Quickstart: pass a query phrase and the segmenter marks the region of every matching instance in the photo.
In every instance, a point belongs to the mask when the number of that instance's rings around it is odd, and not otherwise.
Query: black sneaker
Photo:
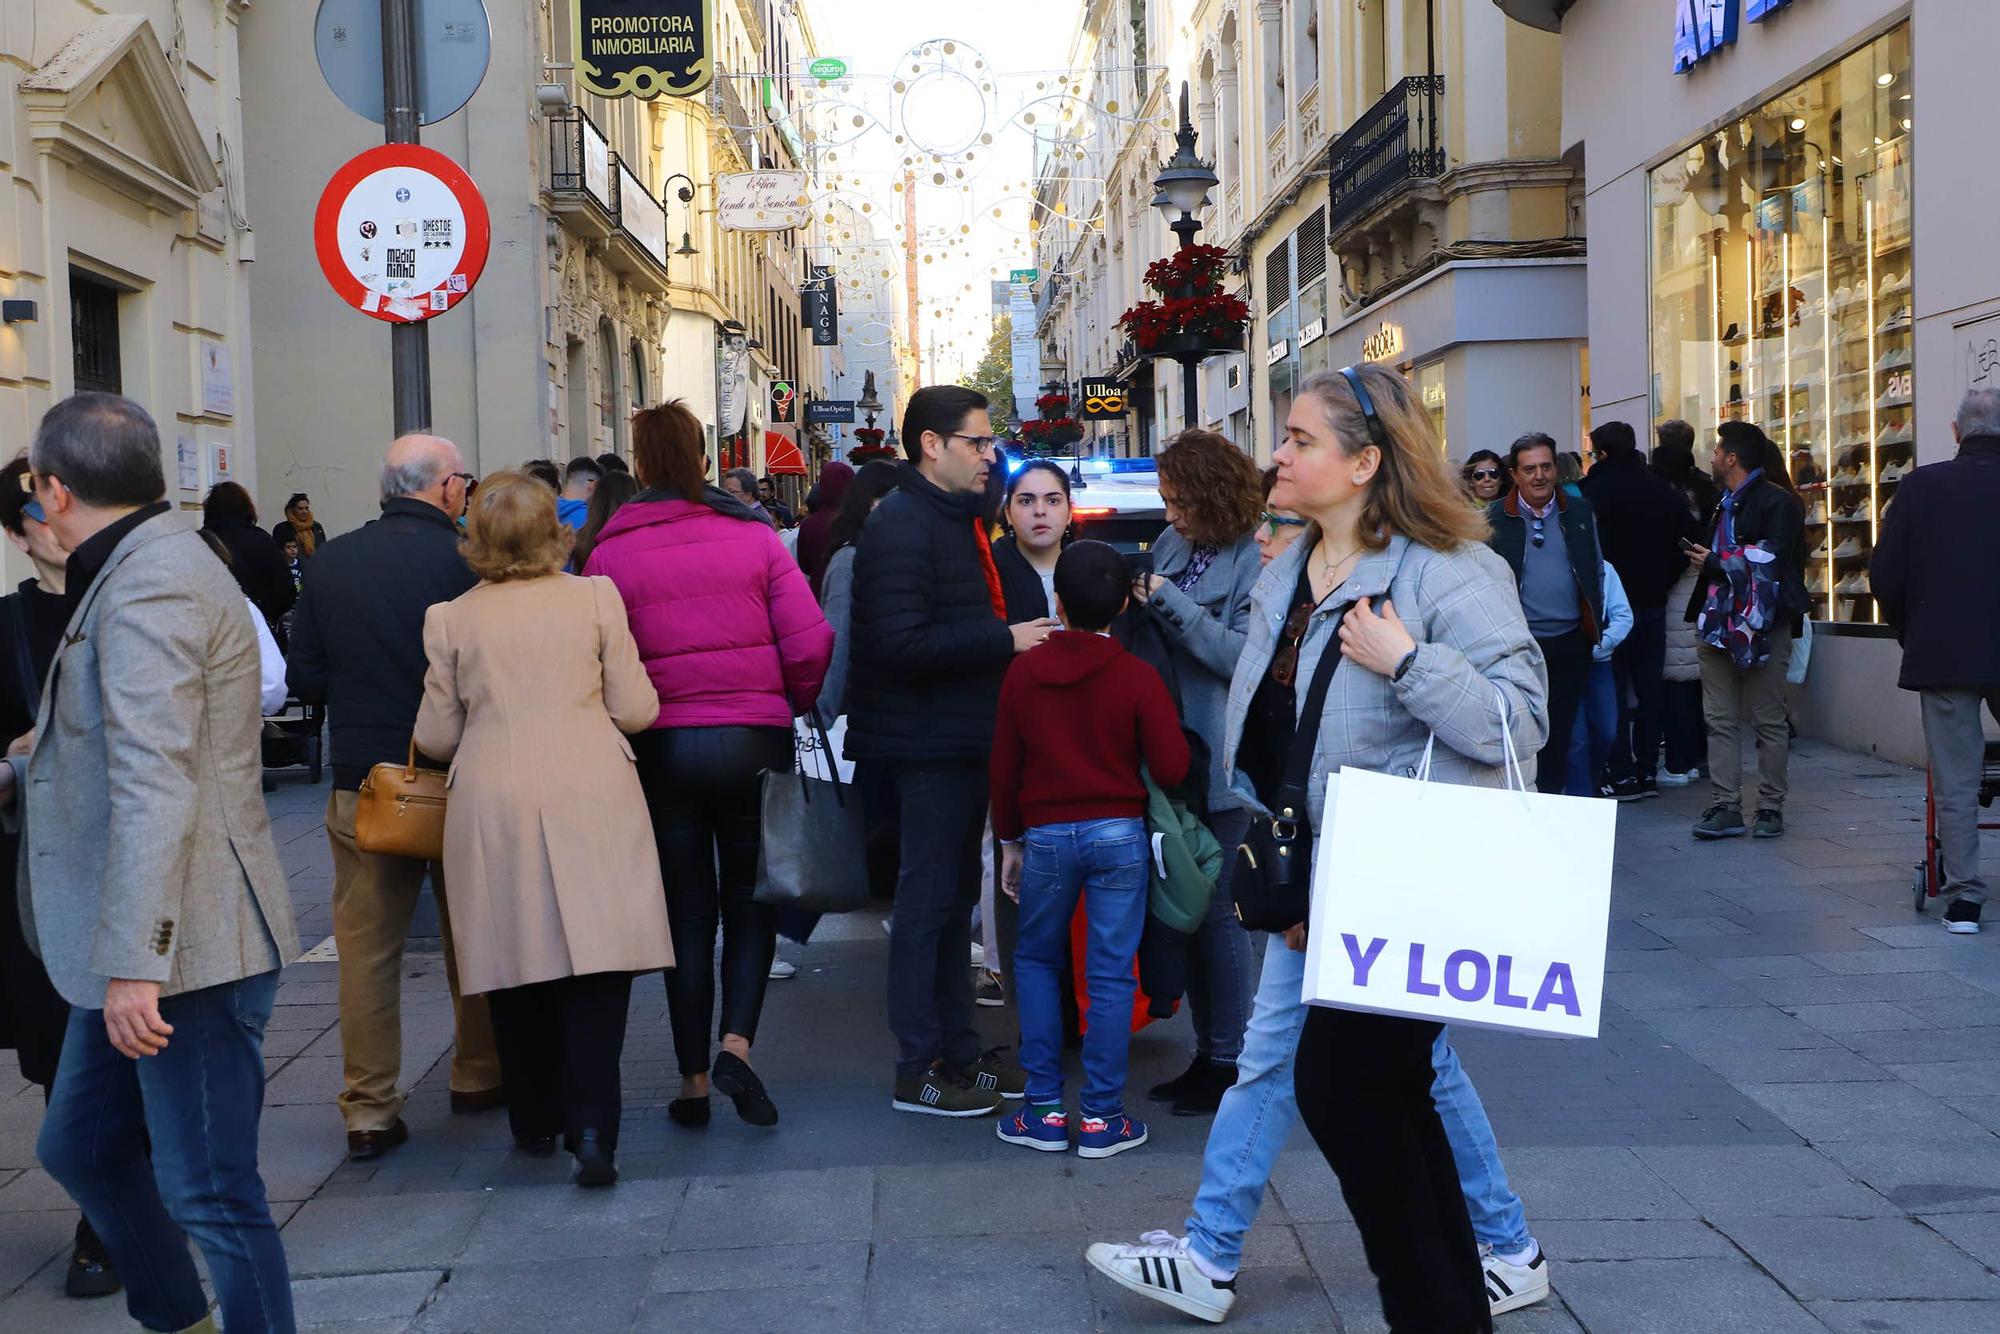
[[[1648,776],[1634,780],[1637,786],[1637,796],[1642,799],[1659,797],[1660,793],[1656,777]]]
[[[1600,794],[1620,802],[1635,801],[1647,795],[1658,795],[1656,789],[1650,794],[1644,789],[1653,786],[1637,778],[1628,776],[1607,784],[1601,789]]]
[[[966,1073],[949,1071],[935,1063],[922,1075],[901,1076],[897,1079],[892,1100],[893,1109],[906,1112],[956,1118],[990,1115],[999,1111],[1003,1101],[997,1091],[980,1088]]]
[[[1710,840],[1743,836],[1748,831],[1739,809],[1725,804],[1716,804],[1707,809],[1693,828],[1693,834],[1698,839]]]
[[[1954,934],[1977,934],[1980,930],[1981,905],[1970,903],[1960,897],[1954,899],[1947,908],[1943,920],[1947,931]]]
[[[1785,831],[1782,811],[1770,809],[1760,809],[1755,814],[1752,827],[1754,837],[1761,839],[1781,837]]]

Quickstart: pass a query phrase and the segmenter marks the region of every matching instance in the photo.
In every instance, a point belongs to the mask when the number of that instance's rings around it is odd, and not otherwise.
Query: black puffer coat
[[[846,752],[853,760],[910,761],[984,760],[990,750],[1001,682],[1014,653],[1008,624],[994,609],[977,535],[986,500],[982,495],[945,492],[908,464],[899,489],[882,501],[868,520],[857,548],[850,629],[851,654]]]

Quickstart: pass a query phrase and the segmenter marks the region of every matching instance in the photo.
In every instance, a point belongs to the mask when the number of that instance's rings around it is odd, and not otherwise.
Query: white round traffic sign
[[[396,323],[424,320],[448,311],[472,289],[482,271],[490,246],[490,221],[484,201],[468,174],[442,154],[419,145],[393,144],[374,147],[354,157],[336,173],[323,192],[315,216],[314,244],[325,277],[343,299],[370,316]]]

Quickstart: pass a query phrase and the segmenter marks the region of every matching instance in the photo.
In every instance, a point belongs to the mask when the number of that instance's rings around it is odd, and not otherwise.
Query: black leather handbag
[[[1286,769],[1272,805],[1273,814],[1254,816],[1234,859],[1229,880],[1236,916],[1247,930],[1282,932],[1306,920],[1310,910],[1313,832],[1307,810],[1311,764],[1326,697],[1342,656],[1337,638],[1330,638],[1318,662],[1290,745]],[[1336,626],[1347,611],[1344,607],[1335,616]]]

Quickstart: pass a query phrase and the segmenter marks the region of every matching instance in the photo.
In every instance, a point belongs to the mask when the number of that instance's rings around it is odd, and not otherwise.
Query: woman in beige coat
[[[414,738],[419,750],[451,765],[444,846],[460,981],[464,994],[488,994],[516,1141],[538,1157],[553,1153],[557,1133],[577,1159],[577,1183],[611,1184],[621,1099],[619,1068],[632,975],[673,966],[665,899],[652,830],[627,734],[652,725],[660,704],[638,656],[620,597],[608,579],[563,575],[569,544],[547,487],[519,472],[502,472],[481,483],[470,503],[465,557],[483,582],[459,598],[429,609],[424,635],[429,667]]]

